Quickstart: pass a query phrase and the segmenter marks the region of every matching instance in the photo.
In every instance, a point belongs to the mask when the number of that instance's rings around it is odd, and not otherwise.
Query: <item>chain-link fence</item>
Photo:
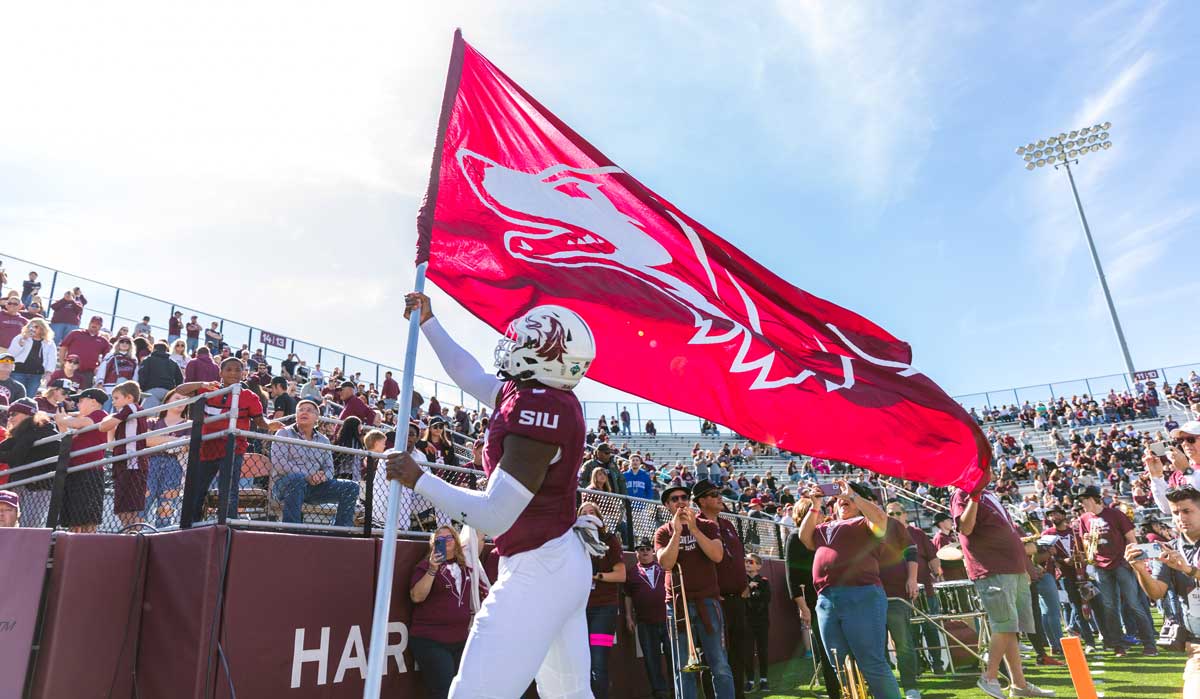
[[[340,440],[341,420],[311,415],[291,416],[261,433],[239,408],[240,384],[141,411],[118,410],[89,424],[57,421],[43,412],[31,417],[23,428],[19,423],[0,449],[8,465],[0,473],[21,499],[21,527],[60,527],[79,532],[116,532],[145,527],[161,530],[212,522],[276,529],[310,530],[371,537],[383,528],[390,493],[382,457],[398,438],[390,428],[362,427],[364,433]],[[596,503],[609,529],[618,533],[630,550],[642,539],[650,539],[671,517],[659,502],[581,488],[577,500]],[[484,472],[472,464],[472,439],[452,433],[449,454],[423,464],[429,472],[455,485],[475,489],[487,487]],[[399,530],[414,535],[450,522],[450,518],[413,490],[400,488]],[[722,514],[734,523],[749,551],[768,556],[780,556],[782,526],[770,520]]]

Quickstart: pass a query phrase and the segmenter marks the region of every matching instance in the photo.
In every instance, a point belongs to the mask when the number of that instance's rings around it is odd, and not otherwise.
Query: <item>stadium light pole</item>
[[[1016,154],[1024,160],[1026,170],[1032,171],[1050,164],[1057,170],[1063,168],[1066,172],[1085,236],[1128,372],[1131,378],[1136,371],[1108,285],[1103,269],[1077,189],[1071,168],[1072,163],[1077,165],[1081,156],[1112,148],[1112,143],[1109,139],[1111,122],[1107,122],[1057,134],[1016,148]]]

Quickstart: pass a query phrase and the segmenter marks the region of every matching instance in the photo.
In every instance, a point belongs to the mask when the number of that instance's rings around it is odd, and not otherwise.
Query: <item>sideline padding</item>
[[[0,529],[0,564],[3,568],[3,583],[0,595],[0,697],[21,697],[27,670],[37,615],[47,571],[46,564],[50,552],[51,529],[20,529]]]
[[[207,526],[190,530],[144,536],[56,534],[55,565],[48,588],[43,644],[35,680],[34,697],[106,696],[115,676],[114,696],[134,696],[133,673],[136,668],[137,697],[229,697],[230,681],[238,696],[360,697],[363,690],[375,582],[381,545],[380,540],[258,532]],[[428,554],[427,542],[400,541],[397,547],[385,694],[410,699],[424,696],[408,645],[412,606],[407,593],[412,569]],[[0,608],[29,619],[25,633],[30,633],[40,597],[50,534],[48,530],[11,530],[0,533],[0,551],[6,562],[26,560],[17,567],[28,576],[22,595],[3,595]],[[793,603],[787,596],[782,561],[767,560],[763,568],[772,585],[771,662],[787,661],[799,640],[799,626]],[[622,619],[609,668],[613,696],[648,697],[644,665]],[[23,652],[9,653],[4,661],[17,663],[10,676],[19,682],[24,678],[28,644]],[[145,553],[144,567],[139,568],[139,546]],[[626,566],[634,566],[633,554],[625,554]],[[20,639],[0,634],[6,644]],[[221,577],[228,544],[228,563]]]
[[[42,638],[32,696],[49,698],[96,695],[110,696],[131,696],[135,645],[138,635],[142,597],[140,550],[148,546],[148,541],[139,537],[110,534],[74,534],[61,532],[56,535],[51,579],[47,595]]]

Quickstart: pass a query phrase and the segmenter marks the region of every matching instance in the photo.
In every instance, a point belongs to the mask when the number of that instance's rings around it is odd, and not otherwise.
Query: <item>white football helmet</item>
[[[550,387],[568,390],[573,389],[584,376],[596,354],[594,338],[586,322],[575,311],[556,305],[540,305],[528,311],[511,322],[495,350],[495,365],[501,377],[512,380],[533,380]]]

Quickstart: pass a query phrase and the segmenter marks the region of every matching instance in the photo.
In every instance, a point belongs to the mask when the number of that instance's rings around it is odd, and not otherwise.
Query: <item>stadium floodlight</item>
[[[1136,370],[1129,350],[1080,198],[1071,167],[1078,164],[1080,156],[1113,148],[1110,138],[1111,122],[1106,121],[1067,132],[1061,132],[1016,148],[1016,154],[1023,159],[1025,169],[1030,171],[1040,169],[1049,163],[1056,170],[1062,168],[1066,172],[1085,236],[1116,335],[1128,372],[1132,376]]]

